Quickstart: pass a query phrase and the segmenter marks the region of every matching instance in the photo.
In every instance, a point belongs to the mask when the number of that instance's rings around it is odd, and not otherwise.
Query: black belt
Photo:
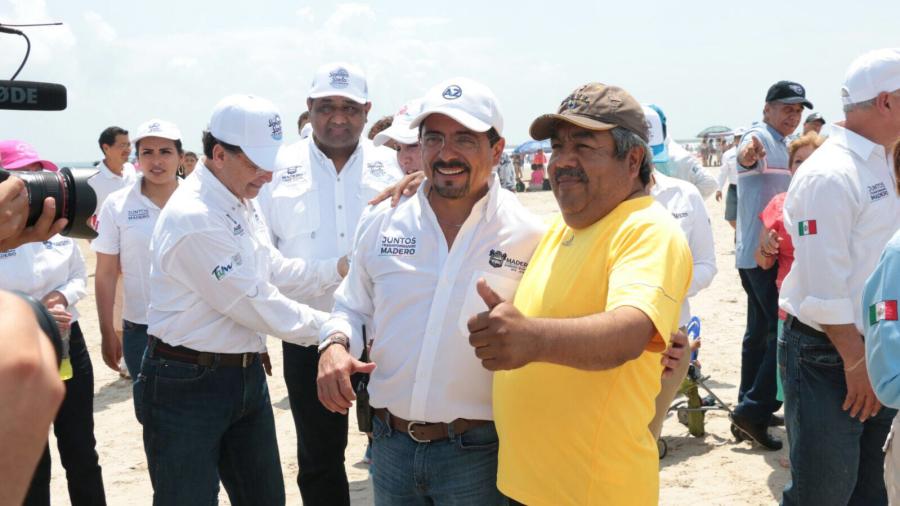
[[[826,333],[818,330],[810,326],[805,324],[794,316],[789,314],[788,314],[785,321],[784,327],[810,336],[817,337],[830,341]]]
[[[195,364],[208,367],[216,365],[222,367],[237,367],[246,368],[257,361],[259,354],[255,352],[241,353],[222,353],[202,352],[182,346],[172,346],[151,335],[148,339],[148,348],[152,351],[151,358],[161,357],[173,360]]]

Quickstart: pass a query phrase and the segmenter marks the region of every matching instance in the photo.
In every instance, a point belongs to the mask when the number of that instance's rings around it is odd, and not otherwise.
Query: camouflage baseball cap
[[[578,88],[562,101],[556,114],[541,115],[532,122],[529,134],[536,140],[543,140],[551,137],[559,121],[563,121],[587,129],[597,131],[607,131],[619,126],[633,132],[647,142],[649,137],[645,116],[642,108],[638,101],[622,88],[598,83],[589,83]]]

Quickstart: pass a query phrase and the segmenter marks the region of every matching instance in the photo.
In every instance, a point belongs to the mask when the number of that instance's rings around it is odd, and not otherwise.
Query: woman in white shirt
[[[149,299],[150,239],[160,212],[178,185],[177,170],[184,160],[180,131],[174,124],[153,118],[139,127],[134,140],[142,173],[134,183],[111,194],[99,212],[98,235],[91,245],[97,256],[95,287],[104,361],[109,368],[118,371],[119,360],[124,356],[127,369],[133,381],[137,382],[142,359],[147,342],[147,310]],[[123,277],[123,336],[121,342],[115,332],[113,310],[116,293],[116,279],[121,270]],[[140,422],[139,399],[135,399],[136,414]]]
[[[53,424],[62,465],[66,471],[70,501],[73,506],[105,504],[104,490],[94,434],[93,411],[94,380],[91,360],[78,321],[77,302],[86,295],[86,271],[83,257],[73,239],[57,235],[44,242],[26,244],[16,248],[0,252],[0,288],[24,292],[42,302],[56,319],[62,333],[69,333],[69,353],[72,370],[71,378],[65,381],[66,394]],[[0,162],[5,169],[26,171],[57,170],[56,165],[40,158],[28,144],[18,141],[1,143]],[[51,464],[49,446],[45,450],[33,477],[24,505],[49,505]]]

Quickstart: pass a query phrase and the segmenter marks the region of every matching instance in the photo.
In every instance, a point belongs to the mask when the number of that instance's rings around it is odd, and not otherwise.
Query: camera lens
[[[95,193],[88,183],[88,179],[96,173],[97,169],[72,169],[64,166],[58,172],[42,171],[16,171],[14,175],[24,181],[28,192],[29,206],[27,226],[34,225],[42,213],[44,200],[50,196],[56,201],[56,214],[54,220],[64,218],[69,221],[61,234],[73,238],[92,239],[98,236],[90,224],[90,219],[95,213],[97,202]]]

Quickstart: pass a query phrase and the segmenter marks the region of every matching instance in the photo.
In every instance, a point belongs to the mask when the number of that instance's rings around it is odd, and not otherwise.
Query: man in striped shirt
[[[787,190],[790,180],[786,139],[799,126],[803,107],[812,109],[813,105],[806,99],[804,86],[790,81],[779,81],[769,88],[763,113],[763,122],[752,125],[739,144],[737,161],[738,185],[737,234],[735,252],[736,264],[747,299],[747,324],[743,339],[741,377],[738,397],[739,405],[734,409],[732,432],[738,440],[750,439],[770,450],[779,450],[782,446],[782,441],[768,433],[770,423],[778,424],[781,420],[772,416],[781,407],[776,398],[776,351],[778,294],[775,282],[776,269],[760,269],[755,260],[754,254],[762,221],[757,217],[772,197]]]

